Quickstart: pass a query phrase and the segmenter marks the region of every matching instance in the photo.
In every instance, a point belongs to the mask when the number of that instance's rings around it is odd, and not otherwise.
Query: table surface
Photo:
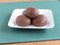
[[[1,44],[4,45],[60,45],[60,40],[53,40],[51,41],[45,41],[39,42],[35,42],[23,43],[19,43],[7,44]],[[0,0],[1,3],[6,2],[23,2],[23,1],[21,0]],[[30,0],[24,0],[25,3],[26,2],[32,1]],[[48,1],[46,0],[41,0],[44,1]],[[33,0],[33,1],[34,1],[35,0]]]

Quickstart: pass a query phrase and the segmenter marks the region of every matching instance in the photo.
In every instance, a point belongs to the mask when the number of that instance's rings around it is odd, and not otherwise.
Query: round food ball
[[[47,23],[47,17],[43,15],[39,14],[41,15],[39,15],[35,18],[32,20],[32,24],[35,26],[40,27],[45,26]]]
[[[29,17],[30,18],[36,18],[34,17],[38,16],[39,12],[37,8],[33,7],[30,7],[26,9],[23,13],[23,15],[25,15]]]
[[[19,16],[16,18],[16,24],[19,26],[24,26],[22,27],[30,25],[30,19],[23,15]]]

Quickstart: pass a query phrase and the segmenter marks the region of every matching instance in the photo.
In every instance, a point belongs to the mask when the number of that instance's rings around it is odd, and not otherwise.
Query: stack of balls
[[[22,15],[17,17],[16,20],[16,24],[19,26],[23,26],[23,27],[27,26],[32,25],[39,27],[45,26],[47,23],[47,19],[45,15],[41,14],[39,14],[39,12],[37,8],[33,7],[31,7],[27,8],[26,10],[24,10]]]

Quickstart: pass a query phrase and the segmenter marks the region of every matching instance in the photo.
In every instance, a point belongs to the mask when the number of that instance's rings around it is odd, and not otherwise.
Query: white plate
[[[37,27],[32,25],[24,27],[23,27],[16,25],[16,21],[15,23],[16,19],[16,17],[22,14],[22,12],[26,9],[15,9],[12,14],[8,23],[9,28],[10,27],[17,28],[21,28],[25,29],[23,28],[34,29],[47,29],[55,27],[54,26],[54,25],[53,12],[51,10],[47,9],[39,9],[39,13],[42,14],[43,14],[47,17],[49,24],[46,25],[42,27]]]

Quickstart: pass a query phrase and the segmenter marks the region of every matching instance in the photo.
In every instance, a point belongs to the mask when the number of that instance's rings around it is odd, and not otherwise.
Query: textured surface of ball
[[[40,27],[45,26],[47,24],[47,20],[46,16],[42,15],[40,15],[38,16],[32,20],[32,24],[35,26]]]
[[[24,26],[22,27],[30,25],[30,19],[23,15],[19,16],[16,18],[16,24],[19,26]]]
[[[26,9],[23,13],[23,15],[25,15],[29,17],[29,18],[33,18],[37,16],[38,16],[39,12],[37,8],[33,7],[30,7]]]

